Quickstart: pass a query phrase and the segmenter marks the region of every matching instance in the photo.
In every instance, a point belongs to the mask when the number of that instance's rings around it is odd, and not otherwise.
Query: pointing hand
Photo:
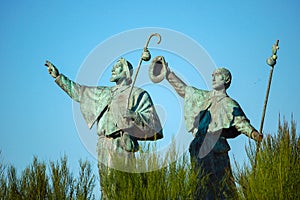
[[[59,76],[59,71],[58,70],[51,62],[47,61],[46,60],[45,66],[47,66],[49,74],[54,78],[57,78],[55,77]]]

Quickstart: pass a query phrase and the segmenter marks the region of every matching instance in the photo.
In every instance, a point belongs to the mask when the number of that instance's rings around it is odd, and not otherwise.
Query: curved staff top
[[[139,61],[137,69],[132,83],[129,94],[127,102],[127,108],[129,108],[129,100],[131,96],[133,88],[135,84],[138,73],[140,69],[141,64],[143,60],[143,56],[142,55]],[[149,36],[147,41],[144,47],[143,52],[143,53],[148,51],[148,49],[147,48],[152,37],[154,36],[158,37],[158,41],[157,43],[158,45],[161,41],[161,35],[157,33],[154,33]],[[146,61],[150,60],[151,55],[148,60],[144,60]]]

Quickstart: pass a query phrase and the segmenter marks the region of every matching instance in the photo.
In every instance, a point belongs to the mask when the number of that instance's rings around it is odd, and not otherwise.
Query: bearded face
[[[113,67],[111,72],[112,72],[110,80],[112,82],[120,82],[118,81],[122,80],[126,78],[126,72],[124,71],[123,64],[119,61],[117,61],[115,65]]]

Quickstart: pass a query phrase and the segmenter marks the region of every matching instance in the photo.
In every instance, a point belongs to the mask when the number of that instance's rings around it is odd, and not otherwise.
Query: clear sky
[[[78,1],[0,1],[0,35],[1,93],[0,106],[1,114],[0,149],[5,162],[13,164],[20,170],[30,163],[34,155],[43,160],[55,160],[67,153],[71,167],[77,168],[77,160],[88,158],[96,166],[96,160],[85,147],[78,134],[73,115],[73,105],[71,100],[54,82],[43,65],[46,59],[52,61],[62,73],[75,80],[84,61],[97,46],[117,34],[132,30],[153,27],[172,30],[185,35],[193,40],[203,47],[210,56],[216,66],[224,66],[232,71],[233,81],[228,93],[231,97],[238,101],[253,125],[259,130],[262,111],[270,68],[265,61],[271,54],[271,48],[275,41],[279,39],[278,61],[274,71],[264,128],[264,132],[274,134],[277,130],[279,114],[290,121],[292,113],[296,122],[300,122],[300,111],[298,103],[300,102],[299,79],[300,71],[298,49],[300,45],[300,4],[297,0],[281,1],[277,0],[257,1],[201,1],[87,1],[83,3]],[[230,157],[234,156],[241,164],[246,156],[244,148],[248,140],[244,135],[230,141],[231,148]],[[182,73],[191,69],[176,65],[176,59],[172,60],[170,55],[168,61],[175,71]],[[196,87],[202,88],[203,84],[199,80],[190,78],[189,83]],[[136,66],[141,52],[134,53],[130,56],[136,58],[131,62]],[[171,128],[164,131],[166,135],[170,136]],[[99,83],[111,85],[108,80]],[[152,94],[154,102],[159,98]],[[164,41],[168,42],[168,38],[162,35]],[[103,53],[110,53],[112,47]],[[172,118],[172,114],[167,113],[167,117]],[[96,134],[92,131],[88,134]],[[201,68],[206,66],[197,66]],[[145,40],[140,43],[144,44]]]

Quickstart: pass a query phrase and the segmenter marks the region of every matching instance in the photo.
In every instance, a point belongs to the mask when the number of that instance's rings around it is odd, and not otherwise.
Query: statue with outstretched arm
[[[127,165],[134,157],[134,153],[139,150],[138,140],[157,140],[163,137],[161,124],[150,96],[146,91],[140,88],[136,87],[131,88],[133,68],[131,64],[125,58],[121,58],[113,65],[110,81],[117,84],[111,87],[105,86],[98,86],[92,87],[79,84],[71,80],[59,72],[57,68],[50,62],[46,61],[49,73],[55,80],[58,86],[64,90],[73,100],[79,103],[81,112],[89,128],[92,128],[93,125],[97,125],[98,142],[97,146],[98,158],[98,162],[100,178],[105,175],[102,171],[108,168],[117,167],[114,161],[125,160],[119,164]],[[101,197],[105,198],[104,190]],[[148,56],[146,51],[142,56]]]
[[[189,147],[191,161],[196,170],[202,169],[205,175],[210,176],[206,185],[207,192],[204,199],[225,199],[227,195],[233,198],[234,180],[232,175],[228,153],[230,149],[227,139],[236,137],[242,133],[252,139],[258,141],[262,141],[262,135],[251,125],[249,120],[244,113],[240,106],[236,101],[229,97],[226,91],[230,86],[232,78],[230,71],[224,68],[217,68],[212,75],[212,91],[198,89],[191,86],[187,86],[175,73],[171,71],[163,56],[159,56],[154,58],[150,67],[150,78],[155,82],[162,80],[162,73],[180,97],[184,98],[184,115],[187,131],[192,133],[194,138]],[[203,192],[203,185],[199,184],[201,187],[196,190],[195,199],[199,199]],[[198,178],[201,179],[203,174]]]
[[[132,65],[123,58],[122,58],[117,61],[113,67],[110,81],[116,83],[116,86],[111,87],[105,86],[99,86],[93,87],[81,85],[69,79],[64,75],[60,73],[54,65],[47,60],[45,65],[46,65],[51,76],[55,78],[55,82],[74,100],[80,103],[80,108],[83,116],[89,128],[91,128],[96,122],[97,126],[97,134],[101,137],[105,137],[109,139],[115,139],[120,137],[126,135],[128,142],[119,147],[129,152],[134,152],[138,150],[138,146],[136,140],[151,140],[163,138],[161,124],[150,96],[145,90],[135,87],[129,103],[130,107],[126,110],[127,97],[128,89],[130,88],[132,72]]]

